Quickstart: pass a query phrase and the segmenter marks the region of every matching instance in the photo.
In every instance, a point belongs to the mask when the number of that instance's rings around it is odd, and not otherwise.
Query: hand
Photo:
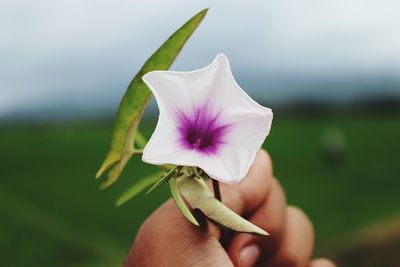
[[[238,233],[234,234],[227,250],[222,247],[219,240],[221,234],[219,229],[211,223],[201,228],[192,225],[182,216],[172,200],[168,201],[158,209],[144,222],[137,235],[126,262],[126,266],[145,266],[180,267],[191,266],[223,267],[232,266],[311,267],[335,267],[330,261],[322,259],[310,260],[313,250],[314,239],[312,224],[305,214],[298,208],[287,206],[284,192],[278,181],[273,177],[272,164],[269,156],[263,149],[258,154],[246,178],[238,185],[221,185],[222,201],[234,211],[271,234],[267,237],[258,237],[247,234]]]

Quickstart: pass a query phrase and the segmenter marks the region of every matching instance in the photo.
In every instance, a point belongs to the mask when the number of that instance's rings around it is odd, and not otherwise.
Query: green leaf
[[[175,172],[179,167],[177,166],[172,169],[166,174],[157,181],[146,193],[147,194],[148,194],[158,188],[173,177],[175,173]]]
[[[158,173],[150,175],[140,180],[127,189],[117,200],[116,202],[116,206],[120,206],[127,202],[127,201],[131,199],[148,187],[157,181],[163,174],[162,172],[158,172]]]
[[[193,178],[181,177],[177,180],[180,193],[191,207],[193,209],[199,209],[209,218],[220,225],[238,232],[243,232],[255,235],[264,236],[269,235],[264,230],[246,220],[231,210],[222,203],[216,199],[206,184],[203,179]]]
[[[143,113],[151,98],[151,92],[142,80],[142,76],[147,73],[154,70],[165,70],[169,68],[183,47],[186,42],[201,22],[208,10],[206,9],[198,13],[188,21],[171,36],[164,43],[146,62],[132,81],[128,87],[118,109],[114,125],[110,148],[105,159],[95,177],[98,178],[107,170],[111,169],[106,180],[100,188],[105,188],[111,185],[117,180],[133,153],[133,145],[138,126]]]
[[[184,216],[187,219],[193,224],[197,226],[199,226],[199,224],[192,214],[189,209],[184,202],[181,195],[180,196],[178,185],[175,178],[173,178],[168,181],[171,193],[171,194],[178,208]]]

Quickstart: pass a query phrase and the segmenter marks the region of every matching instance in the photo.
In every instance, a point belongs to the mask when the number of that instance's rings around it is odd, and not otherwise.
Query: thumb
[[[234,267],[226,252],[221,245],[218,239],[219,231],[213,228],[212,224],[207,224],[203,227],[196,227],[189,222],[182,216],[172,200],[169,200],[152,214],[144,223],[140,229],[137,235],[125,264],[126,267],[139,266],[209,266]]]

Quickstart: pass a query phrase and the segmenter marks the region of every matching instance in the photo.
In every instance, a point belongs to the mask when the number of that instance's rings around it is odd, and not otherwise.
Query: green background
[[[157,206],[168,198],[167,187],[147,196],[141,195],[120,208],[115,208],[115,199],[136,179],[152,172],[152,167],[143,163],[137,158],[130,161],[120,180],[107,191],[98,191],[99,183],[93,178],[107,150],[111,131],[111,121],[46,123],[27,125],[3,124],[0,129],[0,151],[1,173],[0,196],[0,228],[1,266],[120,266],[127,254],[135,234],[143,221]],[[390,228],[379,226],[389,224],[399,216],[399,176],[400,126],[398,114],[381,115],[361,113],[345,113],[313,115],[297,115],[275,112],[272,130],[264,146],[273,158],[275,174],[285,188],[289,203],[303,208],[313,221],[316,232],[316,254],[330,257],[346,264],[359,262],[357,255],[365,255],[364,248],[378,243],[376,237],[368,235]],[[329,133],[333,131],[340,136],[341,149],[337,160],[326,158],[326,152],[329,148]],[[154,117],[151,123],[145,121],[144,131],[148,136],[154,126]],[[395,242],[396,252],[400,242]]]

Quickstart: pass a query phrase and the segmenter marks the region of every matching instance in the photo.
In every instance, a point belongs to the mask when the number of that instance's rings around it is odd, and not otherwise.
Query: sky
[[[400,94],[400,87],[384,85],[388,83],[398,85],[400,77],[400,2],[393,0],[329,0],[232,1],[150,0],[144,1],[60,0],[56,1],[46,0],[29,1],[15,0],[1,0],[0,8],[0,118],[11,116],[31,116],[38,114],[45,116],[57,116],[61,114],[99,115],[114,112],[128,84],[143,63],[165,39],[195,13],[206,7],[210,8],[208,15],[187,44],[171,69],[176,70],[192,70],[209,64],[217,54],[222,52],[229,57],[233,72],[240,85],[253,97],[267,103],[291,101],[303,97],[319,97],[341,101],[379,92]]]

